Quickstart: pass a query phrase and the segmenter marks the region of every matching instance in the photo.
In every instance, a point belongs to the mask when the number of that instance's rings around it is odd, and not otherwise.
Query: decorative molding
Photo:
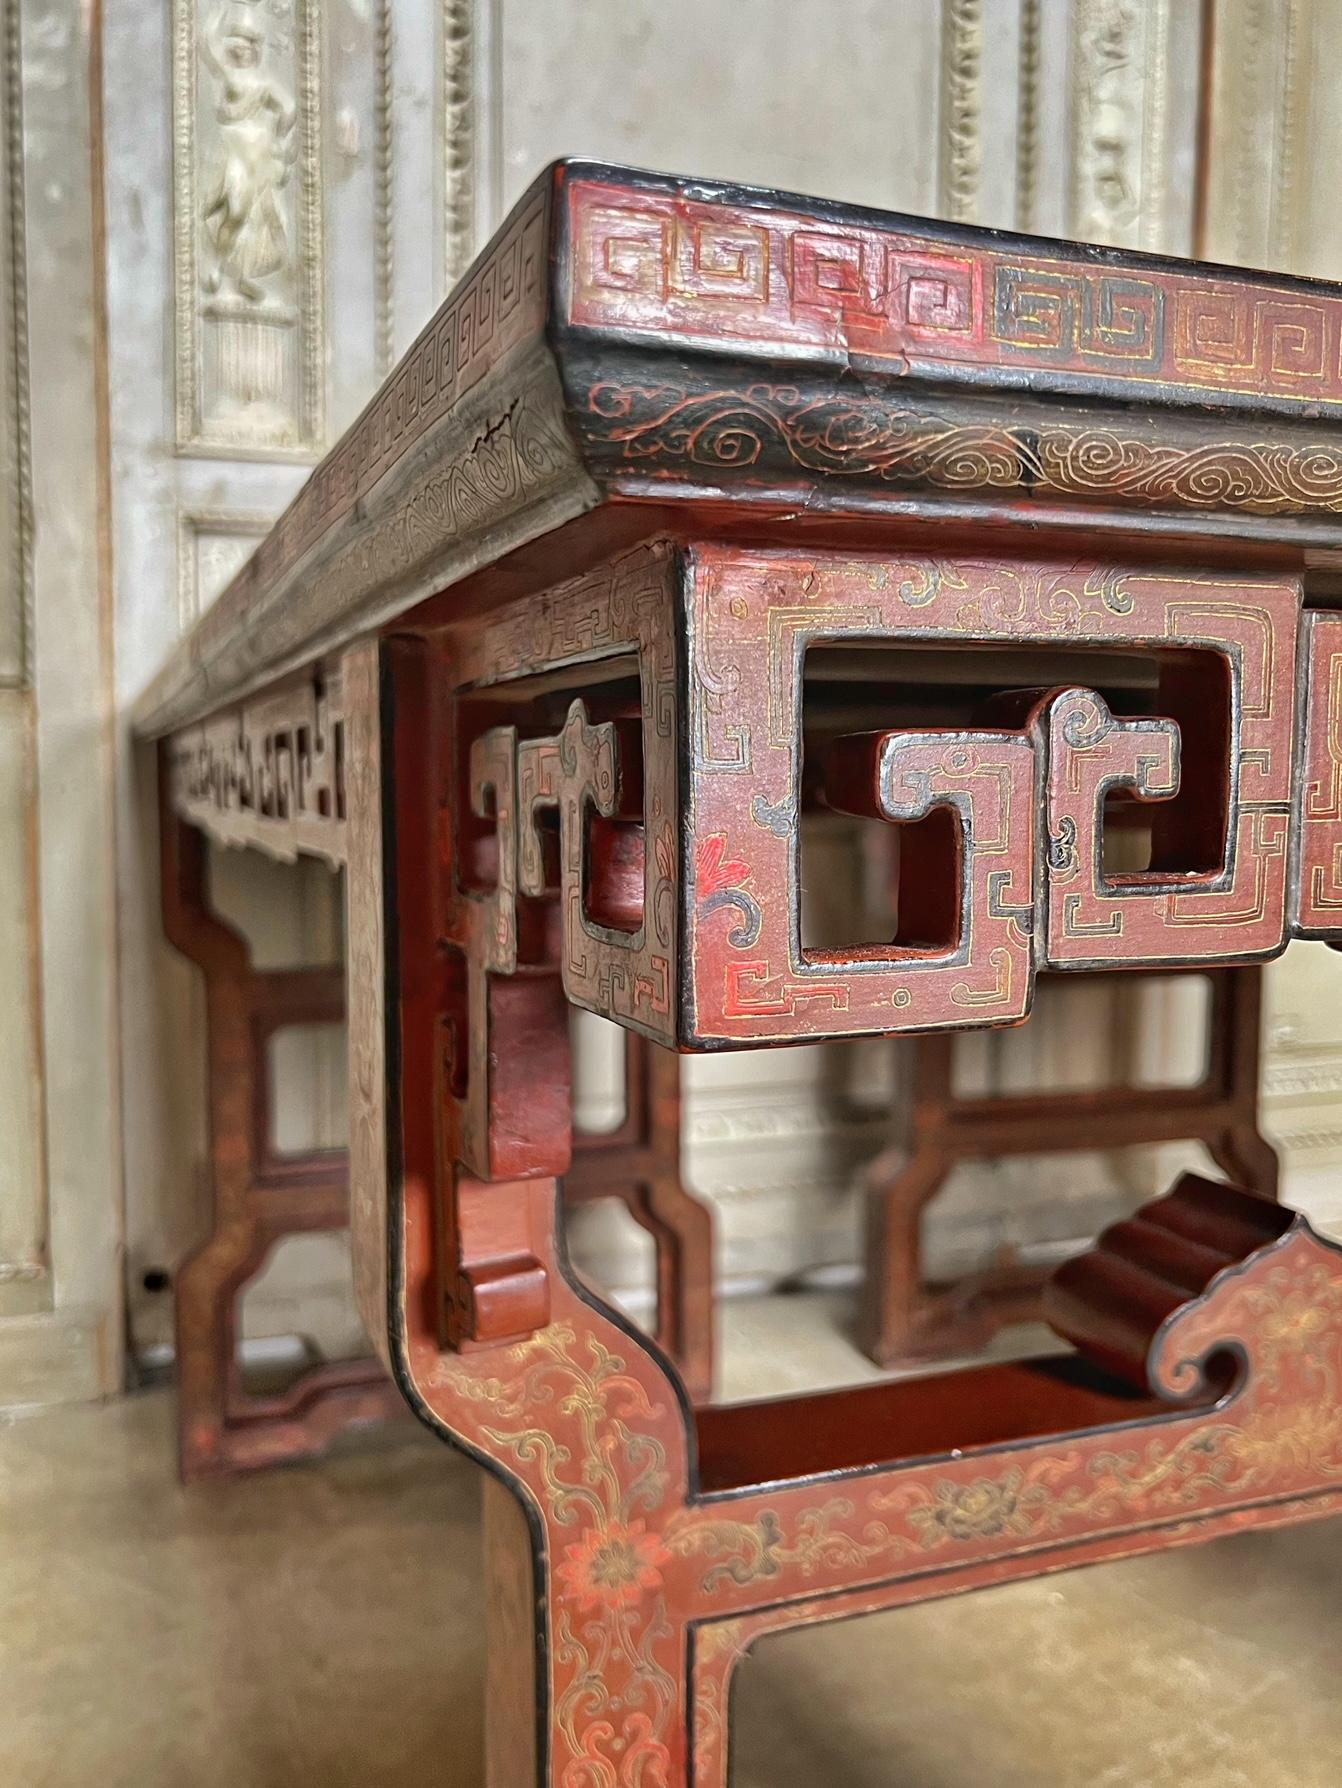
[[[33,525],[29,415],[29,389],[20,0],[0,0],[0,50],[4,60],[2,89],[3,119],[0,154],[3,158],[3,238],[0,242],[0,324],[3,328],[3,367],[0,371],[0,400],[3,404],[3,522],[0,529],[6,587],[0,599],[0,686],[28,686],[33,675],[32,559]]]
[[[63,1307],[55,1311],[15,1314],[0,1322],[0,1382],[4,1387],[4,1406],[7,1412],[65,1402],[84,1402],[122,1391],[116,1338],[116,1317],[106,1310],[82,1305]]]
[[[1016,490],[1033,502],[1068,499],[1133,508],[1289,516],[1342,514],[1342,452],[1321,434],[1263,443],[1227,426],[1221,439],[1210,439],[1204,426],[1185,436],[1172,420],[1157,431],[1136,415],[1119,422],[1029,418],[1020,400],[1009,406],[913,407],[898,389],[888,398],[872,383],[863,391],[759,381],[699,390],[647,382],[631,387],[604,380],[590,388],[581,421],[594,466],[610,477],[659,477],[669,490],[671,467],[698,479],[707,468],[721,483],[771,470],[844,479],[846,489],[947,491],[970,494]]]
[[[0,1285],[18,1282],[30,1282],[44,1279],[48,1271],[46,1264],[40,1260],[6,1261],[0,1260]]]
[[[1288,1155],[1342,1150],[1342,1126],[1324,1126],[1295,1129],[1276,1128],[1275,1134],[1280,1147]]]
[[[1309,117],[1310,58],[1303,54],[1311,11],[1305,0],[1215,0],[1209,150],[1205,175],[1208,196],[1204,239],[1196,245],[1199,255],[1250,265],[1299,266],[1301,259],[1301,132]]]
[[[460,279],[471,262],[474,244],[477,110],[474,87],[475,23],[476,0],[442,0],[443,185],[444,275],[449,290]]]
[[[1142,143],[1142,188],[1139,200],[1138,246],[1154,251],[1170,247],[1165,239],[1169,160],[1171,147],[1170,40],[1170,0],[1147,0],[1141,9],[1145,52],[1144,76],[1145,92]]]
[[[109,1393],[121,1384],[124,1247],[116,992],[118,889],[112,770],[125,756],[116,714],[112,597],[105,554],[105,450],[97,396],[108,386],[95,300],[103,286],[100,115],[90,80],[100,42],[97,8],[22,2],[4,11],[10,58],[18,53],[21,14],[23,231],[27,244],[27,336],[33,401],[30,419],[34,525],[26,657],[39,673],[32,695],[0,702],[2,782],[17,759],[23,781],[2,792],[7,942],[0,949],[11,1037],[21,1024],[29,1045],[6,1055],[23,1079],[0,1090],[5,1168],[3,1257],[12,1263],[49,1262],[47,1278],[9,1280],[0,1299],[0,1401],[8,1406]],[[160,345],[141,331],[130,351],[128,375],[143,382]],[[144,67],[133,86],[142,136],[150,130],[154,71]],[[153,534],[153,522],[141,513],[140,544]],[[167,468],[159,461],[147,486],[160,484]],[[138,40],[139,14],[121,35]]]
[[[1279,102],[1276,119],[1274,171],[1269,242],[1269,264],[1288,267],[1294,260],[1298,196],[1296,185],[1301,108],[1300,81],[1300,43],[1304,0],[1277,0],[1277,16],[1281,39]]]
[[[515,546],[541,528],[543,516],[566,518],[591,505],[565,424],[563,395],[551,360],[537,337],[544,315],[547,187],[538,186],[514,215],[511,226],[432,320],[361,416],[316,470],[214,607],[208,638],[194,640],[191,657],[170,663],[140,700],[137,724],[159,734],[296,668],[312,656],[314,605],[287,600],[298,578],[320,572],[323,648],[333,650],[436,587],[443,587],[498,550],[505,536]],[[531,343],[514,365],[508,391],[492,408],[487,376],[504,354]]]
[[[375,27],[375,59],[374,242],[375,364],[379,381],[386,378],[394,362],[395,270],[394,258],[395,136],[393,97],[394,35],[392,0],[377,0]]]
[[[1270,173],[1270,165],[1262,155],[1260,109],[1245,92],[1238,93],[1232,114],[1234,122],[1232,185],[1231,235],[1237,259],[1252,260],[1259,246],[1254,226],[1255,189],[1265,171]],[[1263,44],[1271,14],[1278,11],[1279,0],[1241,0],[1233,13],[1223,0],[1217,9],[1218,41],[1226,43],[1227,53],[1217,74],[1261,87],[1271,65]],[[1239,55],[1224,36],[1225,27],[1238,17],[1242,40]]]
[[[983,0],[946,0],[941,50],[941,115],[939,135],[939,212],[954,221],[973,221],[977,215],[982,154],[981,90],[984,37]]]
[[[1021,0],[1018,63],[1018,90],[1016,144],[1016,228],[1027,232],[1035,230],[1041,143],[1040,123],[1041,85],[1042,0]]]
[[[174,0],[174,193],[177,443],[180,450],[272,458],[309,458],[323,446],[325,427],[325,343],[320,144],[320,7],[316,0],[223,0]]]
[[[1327,1003],[1311,1012],[1312,1024],[1306,1025],[1299,1002],[1324,997],[1313,978],[1296,981],[1283,964],[1268,972],[1285,979],[1277,980],[1276,1016],[1269,1030],[1262,1075],[1262,1106],[1272,1137],[1289,1162],[1303,1169],[1322,1166],[1342,1149],[1342,1129],[1337,1122],[1342,1100],[1342,1038],[1317,1034],[1319,1013],[1329,1010]]]
[[[0,985],[4,986],[6,1010],[0,1023],[0,1323],[50,1307],[54,1293],[50,1259],[51,1213],[44,1130],[44,1020],[40,959],[41,925],[37,782],[39,751],[33,686],[36,636],[33,603],[33,498],[31,476],[22,59],[19,0],[0,0],[0,204],[0,532],[0,888]],[[9,1389],[0,1376],[0,1401],[9,1401]]]
[[[1331,1155],[1342,1148],[1342,1128],[1335,1119],[1342,1102],[1342,1042],[1326,1042],[1297,1050],[1287,1045],[1270,1049],[1264,1067],[1262,1085],[1263,1108],[1276,1144],[1289,1157],[1326,1153]]]
[[[1160,416],[1170,407],[1253,407],[1258,430],[1265,410],[1322,415],[1342,406],[1342,299],[1333,290],[1286,278],[1248,282],[1169,265],[1133,264],[1060,243],[1051,249],[998,236],[973,244],[931,222],[832,213],[759,200],[744,211],[727,196],[712,199],[649,179],[632,189],[575,172],[566,184],[569,221],[568,320],[578,327],[739,355],[749,352],[811,360],[815,371],[841,356],[894,362],[903,387],[922,377],[994,383],[1041,392],[1064,388],[1107,400],[1142,399]]]
[[[1072,10],[1073,83],[1070,234],[1116,246],[1160,247],[1164,206],[1168,119],[1168,76],[1166,67],[1169,0],[1081,0]]]
[[[1274,1058],[1270,1056],[1264,1071],[1263,1092],[1265,1100],[1269,1101],[1321,1096],[1342,1097],[1342,1042],[1338,1043],[1333,1052],[1312,1052],[1297,1059],[1286,1053]]]
[[[859,1142],[875,1151],[890,1137],[890,1113],[879,1109],[865,1116],[838,1116],[829,1111],[818,1088],[789,1086],[784,1093],[774,1093],[764,1090],[753,1096],[721,1101],[708,1088],[696,1087],[688,1106],[683,1138],[686,1146],[711,1146],[719,1150],[740,1147],[757,1148],[759,1144],[817,1139],[836,1146]]]
[[[438,312],[402,360],[397,371],[304,486],[267,539],[263,556],[268,577],[288,569],[338,520],[442,420],[509,349],[540,326],[544,305],[545,194],[537,192],[474,275]],[[470,454],[478,459],[495,429],[487,429],[483,440],[471,442]]]
[[[181,631],[187,631],[237,572],[275,521],[273,514],[232,509],[179,510],[177,561],[178,617]]]

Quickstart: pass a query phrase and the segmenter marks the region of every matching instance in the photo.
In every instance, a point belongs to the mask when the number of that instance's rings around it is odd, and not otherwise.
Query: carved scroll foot
[[[1224,1329],[1214,1336],[1219,1344],[1200,1357],[1182,1354],[1171,1339],[1205,1298],[1209,1308],[1221,1279],[1244,1268],[1291,1233],[1307,1238],[1321,1251],[1325,1247],[1295,1212],[1261,1195],[1193,1174],[1184,1174],[1168,1195],[1142,1206],[1135,1215],[1106,1229],[1092,1249],[1059,1267],[1045,1288],[1044,1311],[1050,1325],[1089,1359],[1139,1389],[1178,1403],[1228,1390],[1243,1362],[1247,1338]],[[1331,1325],[1321,1309],[1316,1320],[1320,1335]]]

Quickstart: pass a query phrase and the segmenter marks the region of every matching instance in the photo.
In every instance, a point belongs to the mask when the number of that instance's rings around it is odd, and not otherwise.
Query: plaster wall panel
[[[99,1395],[120,1383],[121,1213],[113,853],[110,805],[111,647],[99,533],[98,381],[89,15],[63,0],[10,0],[0,8],[4,163],[3,313],[6,332],[3,569],[0,591],[0,784],[0,968],[6,993],[0,1061],[0,1111],[5,1121],[5,1284],[0,1284],[0,1406]]]
[[[828,5],[779,8],[769,0],[736,0],[729,8],[704,0],[668,7],[651,0],[598,0],[593,4],[538,8],[521,0],[499,0],[494,51],[497,86],[487,96],[483,139],[502,160],[491,172],[495,215],[512,203],[544,162],[561,154],[586,155],[926,212],[937,206],[939,158],[936,119],[940,89],[939,5],[917,0],[831,0]]]
[[[41,1019],[36,955],[38,907],[35,844],[35,715],[31,690],[31,487],[27,381],[26,260],[24,234],[21,66],[18,5],[10,0],[0,9],[4,74],[0,86],[0,190],[4,227],[0,229],[0,488],[0,981],[8,996],[0,1004],[0,1161],[0,1314],[48,1307],[51,1291],[46,1243],[47,1217],[41,1098]]]
[[[432,3],[281,0],[270,6],[178,0],[168,9],[111,1],[104,18],[111,501],[118,704],[124,712],[180,632],[198,617],[293,495],[324,446],[347,425],[443,293],[440,257],[442,195],[434,150],[440,12]],[[158,918],[155,772],[151,754],[134,754],[121,734],[118,769],[121,972],[139,996],[122,1003],[121,1045],[136,1069],[125,1084],[126,1229],[131,1328],[138,1348],[166,1343],[171,1330],[171,1296],[156,1287],[204,1229],[201,994],[197,979],[163,942]],[[316,866],[286,880],[282,899],[271,866],[234,857],[215,863],[223,897],[262,954],[339,954],[339,883]],[[317,1034],[279,1051],[279,1120],[292,1131],[312,1122],[335,1139],[344,1127],[337,1048]],[[306,1275],[324,1308],[341,1276],[326,1248],[286,1255],[246,1308],[264,1333],[292,1322]],[[247,196],[230,214],[227,191]]]
[[[32,824],[34,766],[32,702],[25,692],[0,689],[0,837],[6,844],[0,851],[0,967],[6,992],[0,1002],[0,1170],[0,1325],[6,1315],[47,1307],[50,1301],[45,1164],[43,1158],[40,1010],[33,921],[36,910]]]

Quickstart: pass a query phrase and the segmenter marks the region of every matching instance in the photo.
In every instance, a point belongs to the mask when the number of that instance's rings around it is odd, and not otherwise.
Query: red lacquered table
[[[1342,1500],[1342,1255],[1289,1209],[1228,1182],[1190,1176],[1054,1274],[1045,1306],[1073,1354],[807,1398],[694,1411],[674,1364],[569,1272],[558,1192],[571,1160],[567,1005],[592,1009],[665,1050],[700,1051],[1021,1023],[1040,974],[1246,967],[1271,959],[1291,936],[1342,939],[1342,291],[885,216],[779,195],[566,163],[541,179],[143,701],[141,731],[161,739],[170,853],[186,827],[284,854],[312,850],[346,864],[355,1268],[364,1317],[410,1406],[488,1472],[491,1779],[500,1784],[723,1784],[733,1668],[760,1634],[1110,1557],[1333,1512]],[[799,816],[814,806],[886,823],[899,843],[898,923],[891,938],[820,950],[801,945]],[[246,1055],[223,1090],[247,1108]]]

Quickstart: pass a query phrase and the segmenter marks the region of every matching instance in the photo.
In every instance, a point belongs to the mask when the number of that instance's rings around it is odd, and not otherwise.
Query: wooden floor
[[[326,1462],[183,1491],[173,1481],[169,1396],[154,1391],[102,1407],[45,1412],[0,1427],[0,1782],[31,1788],[423,1788],[474,1788],[480,1777],[478,1488],[474,1471],[411,1424],[349,1442]],[[767,1642],[742,1672],[735,1788],[1338,1788],[1342,1744],[1342,1522],[1063,1576]],[[731,1312],[724,1354],[733,1390],[742,1395],[801,1378],[800,1357],[838,1381],[847,1376],[838,1298],[766,1299]]]

